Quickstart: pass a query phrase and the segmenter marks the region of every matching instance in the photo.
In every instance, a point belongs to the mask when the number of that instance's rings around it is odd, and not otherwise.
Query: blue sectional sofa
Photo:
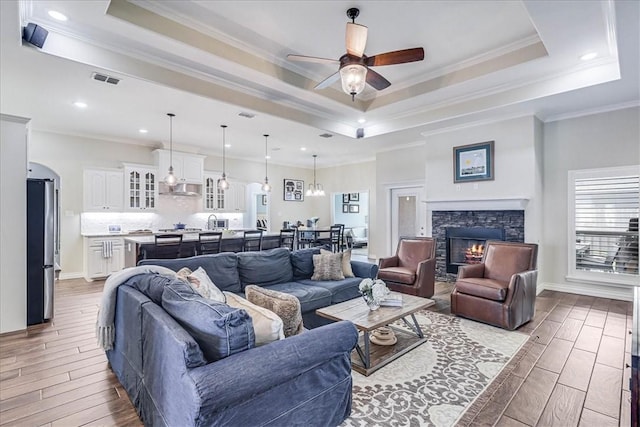
[[[184,267],[195,271],[198,267],[202,267],[220,290],[243,294],[245,286],[252,284],[293,295],[300,300],[304,327],[310,329],[329,323],[329,321],[316,315],[314,310],[361,296],[358,287],[363,278],[376,278],[378,265],[357,261],[351,261],[351,266],[355,277],[337,281],[317,281],[311,280],[314,270],[312,255],[321,253],[319,249],[311,248],[291,252],[285,248],[276,248],[258,252],[226,253],[196,256],[188,258],[155,260],[141,260],[138,265],[160,265],[176,271]]]
[[[253,330],[242,323],[247,314],[224,304],[204,299],[180,279],[149,273],[132,276],[117,288],[115,312],[115,341],[107,356],[112,369],[124,387],[146,426],[332,426],[340,424],[351,413],[351,353],[358,339],[358,332],[352,323],[343,321],[313,328],[300,334],[257,347],[253,346]],[[286,248],[253,253],[207,255],[176,260],[145,260],[140,264],[159,264],[177,270],[185,266],[193,270],[201,266],[219,288],[241,294],[246,285],[255,284],[295,295],[300,299],[306,328],[314,327],[314,309],[359,296],[358,285],[363,277],[375,277],[377,266],[352,261],[352,268],[357,277],[331,283],[311,281],[313,250],[290,252]],[[213,323],[209,317],[192,313],[187,304],[195,303],[210,310],[223,318],[222,336],[230,329],[251,331],[218,344],[224,354],[222,358],[212,357],[198,335],[192,332],[194,324],[185,323],[185,318],[203,319],[205,324]]]

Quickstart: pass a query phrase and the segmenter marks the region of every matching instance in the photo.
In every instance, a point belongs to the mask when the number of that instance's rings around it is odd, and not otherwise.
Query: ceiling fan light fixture
[[[344,92],[352,96],[352,100],[355,100],[355,96],[361,93],[365,87],[368,68],[361,64],[349,64],[341,68],[340,71],[342,86]]]

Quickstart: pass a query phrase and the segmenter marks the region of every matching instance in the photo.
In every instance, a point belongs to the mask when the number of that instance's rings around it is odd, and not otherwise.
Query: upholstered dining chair
[[[482,263],[462,266],[458,269],[458,276],[451,295],[451,313],[460,316],[479,321],[503,328],[513,330],[532,319],[535,313],[535,308],[537,273],[536,266],[538,245],[534,244],[497,241],[486,241]]]
[[[435,254],[436,242],[434,238],[420,237],[410,237],[399,240],[395,256],[380,258],[379,265],[378,278],[384,281],[391,290],[426,298],[430,298],[434,294],[435,276]]]

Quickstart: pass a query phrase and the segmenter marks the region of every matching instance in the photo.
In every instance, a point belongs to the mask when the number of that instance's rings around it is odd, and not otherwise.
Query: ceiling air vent
[[[329,133],[325,133],[318,135],[323,138],[331,138],[333,135]]]
[[[255,114],[245,112],[240,112],[239,115],[240,116],[245,118],[249,118],[250,119],[255,117]]]
[[[111,84],[116,85],[120,82],[120,79],[103,74],[95,72],[91,74],[92,79],[99,81],[104,82]]]

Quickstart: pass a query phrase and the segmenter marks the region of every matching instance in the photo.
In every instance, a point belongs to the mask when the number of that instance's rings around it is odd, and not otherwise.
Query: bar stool
[[[198,245],[196,250],[198,255],[212,254],[216,254],[221,252],[222,235],[224,233],[217,231],[205,231],[199,233]]]
[[[244,231],[242,251],[244,252],[249,251],[262,251],[262,240],[263,230],[253,230],[249,231]]]
[[[152,251],[152,254],[147,254],[144,258],[170,259],[181,258],[182,241],[183,235],[179,233],[167,233],[165,234],[159,234],[155,235],[155,245]]]
[[[295,229],[281,229],[280,232],[279,243],[279,247],[285,247],[292,251],[294,250],[294,246],[296,238],[296,233]]]

